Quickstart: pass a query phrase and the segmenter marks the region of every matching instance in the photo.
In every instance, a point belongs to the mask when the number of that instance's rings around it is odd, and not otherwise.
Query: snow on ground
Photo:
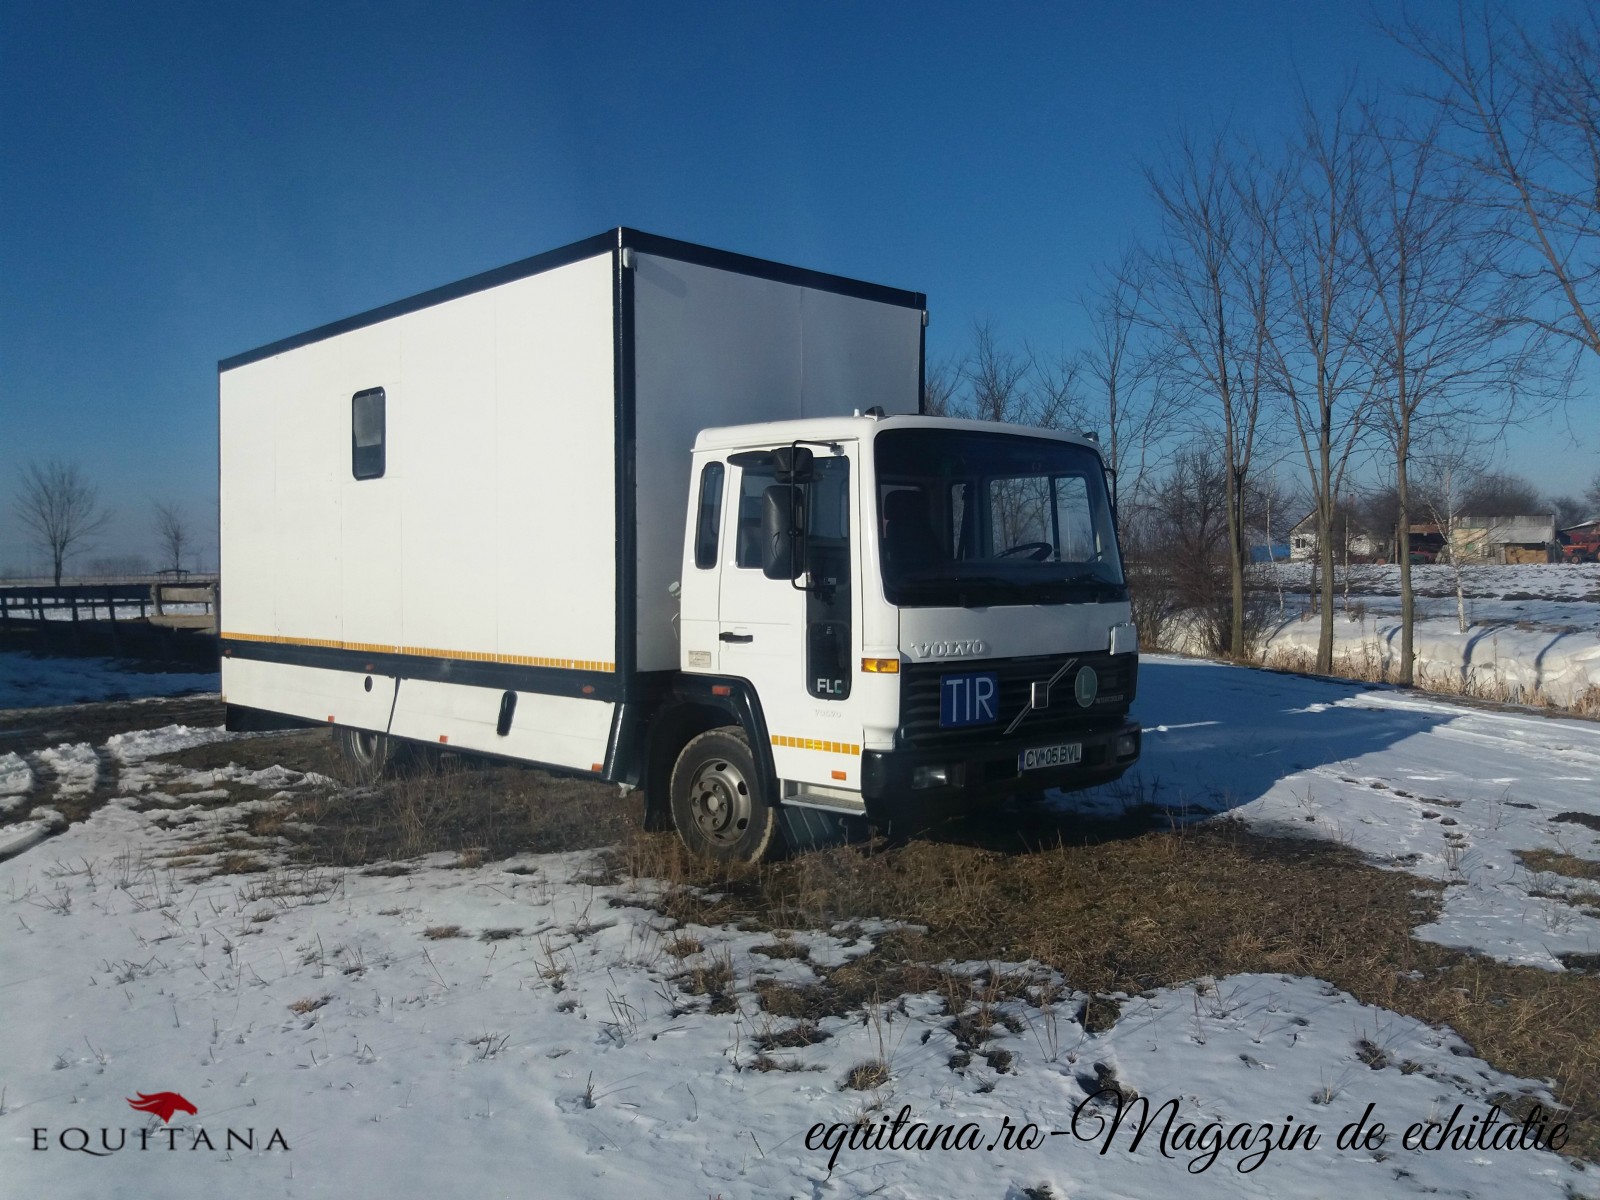
[[[220,678],[218,672],[166,672],[141,670],[115,659],[39,656],[20,652],[0,651],[0,709],[57,705],[218,691]]]
[[[1462,572],[1463,591],[1470,598],[1496,599],[1512,597],[1600,602],[1600,564],[1558,564],[1498,564],[1464,565]],[[1349,567],[1336,567],[1337,589],[1342,592],[1347,574],[1354,594],[1399,596],[1400,584],[1398,565],[1354,564]],[[1266,588],[1279,584],[1290,590],[1305,591],[1310,585],[1313,564],[1306,562],[1279,562],[1252,566],[1254,580]],[[1455,586],[1454,570],[1447,564],[1414,564],[1412,570],[1414,590],[1453,598]]]
[[[1600,952],[1600,921],[1545,893],[1559,892],[1600,905],[1600,893],[1521,864],[1515,851],[1545,850],[1600,860],[1600,723],[1466,708],[1395,689],[1306,679],[1194,660],[1143,656],[1137,712],[1146,723],[1142,761],[1119,785],[1060,803],[1111,811],[1130,797],[1208,812],[1228,811],[1263,830],[1326,838],[1356,848],[1375,862],[1447,883],[1441,917],[1416,935],[1445,944],[1477,949],[1505,961],[1561,970],[1560,954]]]
[[[0,756],[0,813],[4,813],[20,805],[23,799],[34,787],[34,774],[27,761],[13,751]]]
[[[54,775],[57,794],[64,796],[84,795],[94,790],[99,771],[99,761],[91,745],[80,743],[60,745],[40,751],[34,756],[35,760]]]
[[[1483,1117],[1496,1094],[1541,1087],[1494,1071],[1447,1031],[1365,1004],[1315,979],[1256,974],[1203,979],[1128,999],[1111,1029],[1087,1033],[1064,1002],[1052,1017],[1014,1001],[1001,1008],[1023,1026],[984,1045],[1014,1055],[1010,1070],[947,1065],[957,1046],[939,995],[819,1022],[819,1043],[769,1052],[788,1070],[756,1071],[756,1039],[794,1024],[759,1012],[752,991],[760,976],[803,982],[810,966],[758,952],[773,936],[724,927],[675,930],[644,904],[652,885],[592,883],[589,854],[544,855],[464,869],[433,858],[400,876],[286,868],[240,876],[209,876],[190,854],[272,799],[218,809],[173,796],[146,812],[136,807],[160,786],[308,788],[321,782],[285,769],[193,771],[143,757],[205,733],[175,727],[104,748],[124,796],[0,866],[0,991],[14,1036],[0,1041],[0,1177],[15,1196],[400,1196],[425,1195],[927,1197],[1218,1197],[1600,1195],[1593,1172],[1542,1150],[1416,1150],[1400,1144],[1409,1124]],[[1564,815],[1600,816],[1600,725],[1457,708],[1389,691],[1153,656],[1145,661],[1137,710],[1148,730],[1137,778],[1066,802],[1090,809],[1147,801],[1234,813],[1259,827],[1350,843],[1392,868],[1447,882],[1444,914],[1422,935],[1558,970],[1561,947],[1600,948],[1593,924],[1550,930],[1513,851],[1543,846],[1595,858],[1600,840]],[[1032,1124],[1036,1148],[921,1150],[832,1146],[859,1120],[879,1138],[902,1107],[913,1121],[976,1129],[979,1146]],[[1165,1112],[1181,1123],[1316,1125],[1316,1144],[1262,1151],[1262,1142],[1220,1151],[1205,1171],[1206,1149],[1156,1145]],[[736,1011],[714,1013],[671,983],[672,974],[725,957],[733,968]],[[1132,1150],[1128,1123],[1105,1145],[1116,1106],[1105,1081],[1137,1090],[1157,1112],[1157,1130]],[[868,948],[853,930],[799,931],[818,961],[837,962]],[[1341,1148],[1335,1139],[1370,1107],[1389,1135],[1381,1149]],[[129,1110],[127,1097],[176,1091],[196,1108],[163,1121]],[[112,1163],[64,1148],[83,1128],[97,1150],[102,1128],[131,1130]],[[870,1092],[841,1087],[852,1066],[882,1056],[891,1078]],[[704,948],[680,964],[665,944],[682,932]],[[255,1149],[224,1150],[227,1129],[254,1130]],[[263,1149],[275,1129],[288,1148]]]

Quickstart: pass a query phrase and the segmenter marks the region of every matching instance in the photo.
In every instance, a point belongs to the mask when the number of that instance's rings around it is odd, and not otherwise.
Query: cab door
[[[757,692],[769,733],[774,762],[779,779],[853,790],[860,788],[861,719],[851,695],[860,658],[856,518],[859,507],[851,444],[833,448],[816,448],[811,481],[805,485],[803,573],[797,580],[767,578],[762,569],[761,505],[768,488],[781,488],[770,453],[752,452],[730,456],[724,539],[731,552],[723,557],[719,602],[719,672],[747,680]]]

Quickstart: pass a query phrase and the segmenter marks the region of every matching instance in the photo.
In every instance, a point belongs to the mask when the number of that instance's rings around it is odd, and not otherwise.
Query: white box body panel
[[[336,335],[221,373],[221,535],[225,639],[534,666],[582,663],[599,672],[614,670],[616,581],[613,256],[605,254]],[[513,737],[494,738],[501,688],[434,684],[408,678],[396,700],[389,675],[374,680],[384,698],[380,720],[367,702],[335,706],[334,672],[287,665],[277,672],[243,671],[224,658],[223,693],[234,704],[456,744],[471,720],[429,690],[440,685],[473,696],[468,708],[490,728],[488,750],[520,756],[532,698],[520,696]],[[351,469],[352,394],[380,385],[386,390],[385,471],[381,478],[356,480]],[[572,701],[606,713],[597,735],[583,719],[587,748],[562,752],[554,738],[538,760],[590,767],[604,758],[609,704]],[[293,689],[286,682],[299,669],[312,673]]]

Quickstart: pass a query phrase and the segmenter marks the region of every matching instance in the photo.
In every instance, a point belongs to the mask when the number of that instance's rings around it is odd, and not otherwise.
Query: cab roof
[[[1009,434],[1067,442],[1100,451],[1098,441],[1081,433],[965,418],[922,415],[866,416],[858,413],[850,416],[817,417],[708,428],[698,434],[694,446],[695,452],[764,448],[796,442],[822,442],[870,439],[880,432],[893,429],[935,429]]]

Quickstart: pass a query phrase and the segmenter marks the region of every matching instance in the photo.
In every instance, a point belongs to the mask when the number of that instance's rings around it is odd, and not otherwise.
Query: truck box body
[[[281,717],[339,725],[629,779],[638,773],[619,751],[629,713],[679,661],[676,600],[694,439],[701,428],[832,414],[864,402],[897,414],[918,412],[923,370],[924,297],[620,229],[222,362],[219,367],[222,687],[234,726],[269,725]]]

